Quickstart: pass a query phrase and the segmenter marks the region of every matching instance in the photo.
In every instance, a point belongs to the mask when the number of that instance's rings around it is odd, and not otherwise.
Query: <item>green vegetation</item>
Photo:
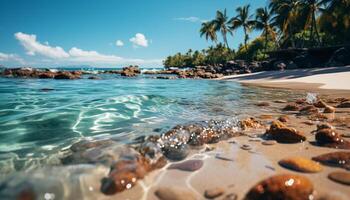
[[[269,0],[269,7],[258,8],[252,16],[249,4],[236,9],[236,15],[231,18],[228,17],[226,9],[223,11],[217,11],[215,18],[210,21],[202,23],[199,35],[214,45],[204,50],[192,52],[190,49],[186,54],[177,53],[175,56],[169,56],[164,62],[164,66],[169,67],[177,67],[181,68],[202,65],[214,65],[224,64],[229,60],[235,59],[256,60],[263,60],[267,58],[266,52],[277,49],[294,48],[304,48],[348,44],[350,43],[350,0]],[[234,32],[238,29],[242,29],[244,33],[244,40],[237,50],[230,49],[227,38],[230,34],[234,38]],[[252,30],[261,31],[261,36],[249,41],[249,35]],[[218,35],[222,39],[222,43],[218,40]]]

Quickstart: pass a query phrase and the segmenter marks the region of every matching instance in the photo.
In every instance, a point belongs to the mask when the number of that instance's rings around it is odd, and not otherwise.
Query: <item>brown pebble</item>
[[[224,188],[219,188],[220,187],[216,188],[210,189],[205,190],[204,196],[207,198],[212,199],[213,199],[220,196],[224,194],[225,191]]]
[[[244,199],[247,200],[252,200],[263,199],[270,200],[274,199],[299,200],[308,200],[314,191],[312,182],[307,178],[303,176],[291,174],[278,174],[280,175],[275,175],[257,183],[246,195]]]
[[[283,109],[285,111],[299,111],[300,109],[299,105],[294,103],[289,103],[291,104],[287,104]]]
[[[345,133],[341,135],[343,136],[342,137],[350,138],[350,133]]]
[[[350,108],[350,101],[348,101],[340,103],[337,107],[340,108]]]
[[[336,152],[335,152],[323,154],[319,156],[313,157],[312,159],[325,165],[334,166],[344,168],[350,170],[350,151],[338,151]]]
[[[350,173],[348,172],[341,171],[337,171],[335,172],[331,172],[328,176],[328,178],[336,182],[347,185],[350,185]]]
[[[277,144],[277,141],[275,140],[266,140],[268,141],[263,141],[262,144],[265,145],[273,145]]]
[[[155,191],[155,195],[161,200],[197,200],[196,196],[189,190],[188,189],[173,187],[160,187]]]
[[[302,132],[295,130],[297,129],[287,127],[286,125],[279,121],[273,121],[270,127],[266,132],[265,135],[270,138],[276,140],[277,142],[284,143],[298,143],[306,140],[306,138]]]
[[[260,102],[255,105],[262,107],[270,106],[271,105],[267,102]]]
[[[279,161],[279,164],[284,167],[289,169],[301,172],[312,173],[314,173],[322,171],[322,168],[320,164],[319,163],[306,158],[300,157],[289,157],[291,158],[286,158]]]
[[[251,146],[247,144],[243,144],[241,147],[241,149],[246,150],[250,150],[253,148]]]
[[[183,161],[185,162],[171,164],[167,169],[176,169],[184,171],[195,171],[200,169],[203,165],[204,164],[202,160],[186,160],[188,161]]]
[[[287,103],[287,101],[283,100],[275,100],[274,103]]]
[[[289,119],[288,116],[287,116],[283,115],[285,116],[281,116],[277,119],[280,121],[285,123],[286,121],[287,123]]]
[[[238,199],[238,195],[233,193],[229,193],[231,194],[227,194],[225,197],[224,196],[222,200],[237,200]]]

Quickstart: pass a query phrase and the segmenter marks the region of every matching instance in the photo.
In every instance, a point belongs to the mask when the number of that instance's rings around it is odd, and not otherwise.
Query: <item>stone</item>
[[[349,172],[339,171],[334,171],[336,172],[331,172],[328,176],[328,178],[336,182],[346,185],[350,185],[350,174]]]
[[[281,122],[279,121],[273,121],[269,129],[266,131],[265,136],[266,136],[277,141],[277,142],[284,143],[296,143],[301,142],[306,140],[306,138],[302,132],[296,130],[296,129],[288,127]]]
[[[267,141],[263,141],[262,144],[265,145],[273,145],[277,144],[277,141],[275,140],[265,140]]]
[[[93,80],[100,80],[101,78],[97,76],[91,76],[89,77],[88,78],[88,79]]]
[[[315,137],[317,144],[321,145],[319,146],[324,146],[333,148],[346,149],[350,149],[350,142],[347,141],[342,138],[339,133],[332,129],[328,128],[325,128],[317,130]]]
[[[308,115],[318,113],[319,111],[317,107],[316,109],[316,107],[312,105],[308,105],[303,107],[300,109],[300,114]]]
[[[335,113],[336,109],[334,107],[330,106],[327,105],[324,109],[324,113]]]
[[[78,79],[81,77],[78,75],[76,75],[72,73],[67,71],[62,71],[64,72],[59,72],[55,75],[54,79],[72,79],[70,80],[74,79]]]
[[[328,123],[320,123],[322,124],[317,124],[317,130],[326,129],[330,129],[334,130],[335,128],[331,125]]]
[[[284,115],[282,116],[281,116],[277,119],[280,121],[286,123],[284,122],[288,122],[289,118],[288,116]]]
[[[165,146],[162,150],[165,157],[171,160],[177,161],[185,159],[189,153],[189,148],[187,144],[179,144],[181,145],[176,145],[172,146],[172,145]]]
[[[299,175],[287,174],[278,174],[280,175],[275,175],[259,182],[254,187],[249,190],[244,199],[247,200],[251,200],[264,199],[268,200],[272,199],[297,200],[308,200],[312,194],[314,190],[312,182],[307,178],[303,176]]]
[[[310,120],[315,121],[324,121],[328,119],[328,116],[324,115],[326,114],[320,113],[314,113],[308,116],[309,121]]]
[[[238,199],[238,195],[233,193],[229,193],[231,194],[227,194],[225,197],[224,196],[222,200],[237,200]]]
[[[186,160],[188,161],[183,161],[185,162],[171,164],[167,169],[176,169],[184,171],[190,171],[188,172],[195,171],[196,171],[203,167],[204,162],[201,160]]]
[[[284,167],[289,169],[301,172],[312,173],[314,173],[322,171],[322,167],[319,163],[306,158],[300,157],[292,157],[288,158],[285,158],[279,161],[279,164]]]
[[[262,107],[270,106],[271,105],[267,102],[260,102],[256,104],[257,106]]]
[[[290,103],[286,105],[283,109],[285,111],[299,111],[300,109],[299,105],[295,103]]]
[[[340,136],[347,138],[350,138],[350,133],[344,133]]]
[[[248,119],[241,120],[239,124],[242,130],[253,129],[257,129],[262,127],[261,123],[257,120],[253,118],[246,118]]]
[[[241,147],[241,149],[246,150],[250,150],[253,148],[251,146],[247,144],[243,144]]]
[[[283,100],[275,100],[272,102],[277,103],[287,103],[287,101]]]
[[[225,193],[225,189],[220,187],[216,187],[218,188],[209,189],[205,190],[204,195],[205,197],[209,199],[213,199],[218,197],[224,194]]]
[[[350,101],[345,101],[347,102],[343,102],[336,106],[339,108],[350,108]]]
[[[313,157],[312,159],[325,165],[338,167],[350,170],[350,151],[339,151],[335,152],[323,154],[319,156]]]
[[[161,200],[198,200],[198,198],[188,189],[179,188],[175,187],[160,187],[155,191],[155,195]]]
[[[41,79],[51,79],[55,77],[55,73],[51,72],[44,72],[42,73],[41,73],[37,76]]]
[[[317,102],[313,104],[315,107],[320,108],[326,108],[324,107],[329,106],[322,100],[318,100]]]

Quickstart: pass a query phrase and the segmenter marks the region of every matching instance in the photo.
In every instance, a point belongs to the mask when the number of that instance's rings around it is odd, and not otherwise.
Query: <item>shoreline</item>
[[[271,88],[279,88],[301,90],[306,91],[310,91],[310,90],[322,93],[326,93],[332,91],[332,93],[343,94],[348,94],[350,90],[350,66],[346,66],[342,67],[318,68],[305,69],[301,69],[280,71],[266,71],[253,73],[249,74],[245,74],[226,76],[215,80],[219,80],[236,81],[244,85],[248,85]]]

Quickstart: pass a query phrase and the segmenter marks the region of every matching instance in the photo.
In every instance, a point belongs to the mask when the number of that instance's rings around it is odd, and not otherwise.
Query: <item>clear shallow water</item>
[[[85,79],[75,80],[12,79],[0,78],[0,153],[1,167],[10,165],[17,169],[27,168],[44,159],[84,137],[101,138],[112,138],[121,143],[127,143],[140,135],[159,134],[178,124],[194,121],[213,119],[220,119],[256,113],[258,109],[252,104],[258,101],[285,98],[288,92],[281,90],[272,90],[244,87],[235,82],[202,80],[162,80],[143,77],[135,78],[121,78],[115,75],[103,75],[103,80],[89,80]]]

